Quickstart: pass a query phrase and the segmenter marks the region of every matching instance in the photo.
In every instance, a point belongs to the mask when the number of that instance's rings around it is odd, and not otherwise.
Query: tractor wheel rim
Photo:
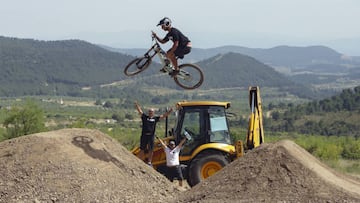
[[[205,163],[201,170],[201,175],[203,179],[205,179],[211,176],[223,168],[221,164],[217,162],[213,161]]]

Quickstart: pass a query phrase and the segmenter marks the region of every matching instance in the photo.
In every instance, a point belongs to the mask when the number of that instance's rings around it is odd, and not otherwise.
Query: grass
[[[333,168],[344,173],[346,173],[354,175],[360,177],[360,161],[358,160],[341,159],[334,161],[335,160],[329,161],[323,161],[332,168]]]

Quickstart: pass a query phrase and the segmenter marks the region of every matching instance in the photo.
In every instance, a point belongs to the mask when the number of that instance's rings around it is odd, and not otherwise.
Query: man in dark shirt
[[[163,114],[159,116],[155,116],[155,112],[153,108],[150,108],[147,115],[143,112],[140,106],[137,101],[135,101],[135,105],[137,110],[141,116],[142,122],[142,131],[140,139],[140,152],[138,155],[139,159],[144,157],[144,150],[147,148],[149,151],[148,161],[148,165],[151,165],[153,153],[154,144],[154,140],[156,127],[156,123],[161,119],[165,118],[172,112],[172,108],[171,108],[166,112]]]
[[[173,41],[173,45],[167,52],[167,57],[171,62],[175,69],[171,76],[175,76],[179,71],[177,59],[178,58],[182,59],[186,54],[190,53],[191,49],[191,43],[189,39],[181,32],[177,29],[171,26],[171,20],[166,17],[162,19],[161,19],[157,26],[161,25],[162,30],[169,31],[163,39],[160,39],[155,32],[152,32],[152,34],[159,42],[163,44],[169,41],[169,40]]]

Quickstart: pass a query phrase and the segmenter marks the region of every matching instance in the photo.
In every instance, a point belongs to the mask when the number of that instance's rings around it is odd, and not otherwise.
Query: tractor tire
[[[210,151],[211,152],[202,153],[192,160],[191,164],[189,168],[189,176],[187,180],[188,184],[192,187],[194,186],[203,180],[209,177],[217,172],[227,165],[229,162],[224,155],[218,152]]]

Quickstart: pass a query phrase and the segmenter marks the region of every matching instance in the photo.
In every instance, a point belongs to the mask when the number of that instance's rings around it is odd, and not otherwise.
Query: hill
[[[80,40],[50,41],[41,41],[29,39],[23,39],[0,37],[0,69],[2,73],[0,76],[0,96],[7,96],[31,95],[42,94],[48,94],[53,95],[54,91],[61,95],[71,92],[75,92],[84,87],[98,85],[123,78],[122,68],[129,60],[129,56],[113,52],[108,51],[97,46]]]
[[[100,97],[108,92],[107,96],[111,95],[115,97],[122,94],[122,88],[130,85],[152,87],[163,87],[180,90],[175,84],[170,77],[159,74],[160,64],[154,63],[143,73],[138,76],[130,78],[126,78],[122,71],[126,64],[134,58],[131,56],[109,51],[95,45],[82,41],[76,40],[54,41],[40,41],[28,39],[19,39],[0,37],[0,57],[1,61],[0,68],[3,73],[0,77],[0,96],[45,95],[89,96]],[[201,89],[237,87],[242,87],[246,88],[251,85],[257,85],[273,87],[277,87],[286,92],[290,92],[302,97],[312,97],[311,91],[303,86],[298,87],[289,80],[269,67],[251,57],[236,53],[226,53],[198,62],[205,74],[205,81]],[[118,85],[103,86],[103,84],[110,84],[117,81],[121,83]],[[301,91],[293,91],[300,88],[304,90]]]
[[[360,128],[358,124],[360,117],[360,86],[356,87],[351,89],[345,89],[340,93],[331,97],[320,100],[316,100],[296,106],[288,106],[288,109],[281,108],[281,110],[272,110],[272,119],[268,120],[267,124],[271,131],[280,131],[297,132],[303,134],[314,134],[328,136],[349,136],[360,137]]]
[[[314,98],[319,96],[319,94],[315,94],[310,88],[293,82],[281,74],[277,72],[271,67],[262,63],[251,57],[237,53],[227,53],[223,54],[220,54],[205,60],[195,63],[200,66],[204,74],[205,80],[199,90],[203,90],[227,88],[241,87],[246,88],[249,86],[256,86],[277,88],[282,92],[289,93],[304,98]],[[137,80],[138,87],[145,86],[159,86],[161,87],[166,86],[175,89],[179,89],[172,80],[171,78],[167,77],[162,80],[159,79],[158,68],[147,68],[151,70],[145,70],[143,74],[144,76],[133,77],[136,82]]]
[[[232,50],[235,50],[240,53],[251,56],[264,63],[268,64],[272,66],[284,66],[292,68],[303,67],[316,63],[342,63],[341,54],[327,47],[321,46],[298,47],[284,46],[278,46],[273,48],[265,49],[252,49],[240,48],[232,47]],[[226,47],[221,48],[225,49]]]
[[[207,49],[193,48],[190,54],[185,57],[185,62],[197,62],[214,56],[220,54],[224,54],[230,52],[238,53],[250,56],[263,63],[273,66],[284,66],[293,69],[305,67],[309,65],[320,64],[333,64],[354,63],[359,65],[358,57],[352,57],[346,56],[326,46],[309,46],[305,47],[285,46],[279,46],[267,49],[255,48],[250,48],[238,46],[224,46],[220,47],[210,48]],[[122,53],[135,56],[139,56],[145,53],[146,49],[120,49],[105,47],[105,48]]]
[[[225,54],[221,54],[203,61],[198,62],[198,65],[204,69],[206,81],[204,81],[203,88],[216,88],[239,87],[257,86],[266,87],[272,87],[279,88],[283,92],[289,92],[300,97],[312,98],[317,96],[308,87],[294,83],[281,74],[277,72],[271,67],[262,63],[251,57],[237,53],[229,53]]]
[[[202,50],[193,50],[192,55],[196,56],[204,54],[207,55],[211,55],[217,53],[235,52],[250,56],[263,63],[272,67],[277,71],[284,75],[293,82],[310,87],[318,92],[338,92],[346,88],[351,88],[360,85],[360,64],[356,57],[345,56],[330,48],[323,46],[295,47],[285,46],[280,46],[267,49],[256,49],[234,46],[226,46],[217,48]]]
[[[210,58],[220,54],[225,54],[231,52],[250,56],[263,63],[272,67],[277,71],[281,73],[294,82],[305,85],[317,90],[319,92],[337,92],[347,88],[351,88],[360,85],[360,64],[359,57],[351,56],[346,56],[328,47],[322,46],[295,47],[293,46],[279,46],[267,49],[251,48],[236,46],[224,46],[215,48],[203,49],[193,48],[190,54],[185,57],[185,62],[196,62]],[[134,55],[140,55],[145,52],[145,49],[111,49],[119,52]]]
[[[169,182],[166,178],[138,159],[117,142],[106,135],[96,130],[82,129],[65,129],[29,135],[1,142],[0,149],[0,202],[308,202],[312,201],[321,202],[360,202],[360,184],[357,179],[335,172],[331,170],[294,143],[289,141],[272,144],[265,144],[258,148],[249,152],[243,157],[235,161],[213,176],[185,192],[178,188],[176,183]]]

